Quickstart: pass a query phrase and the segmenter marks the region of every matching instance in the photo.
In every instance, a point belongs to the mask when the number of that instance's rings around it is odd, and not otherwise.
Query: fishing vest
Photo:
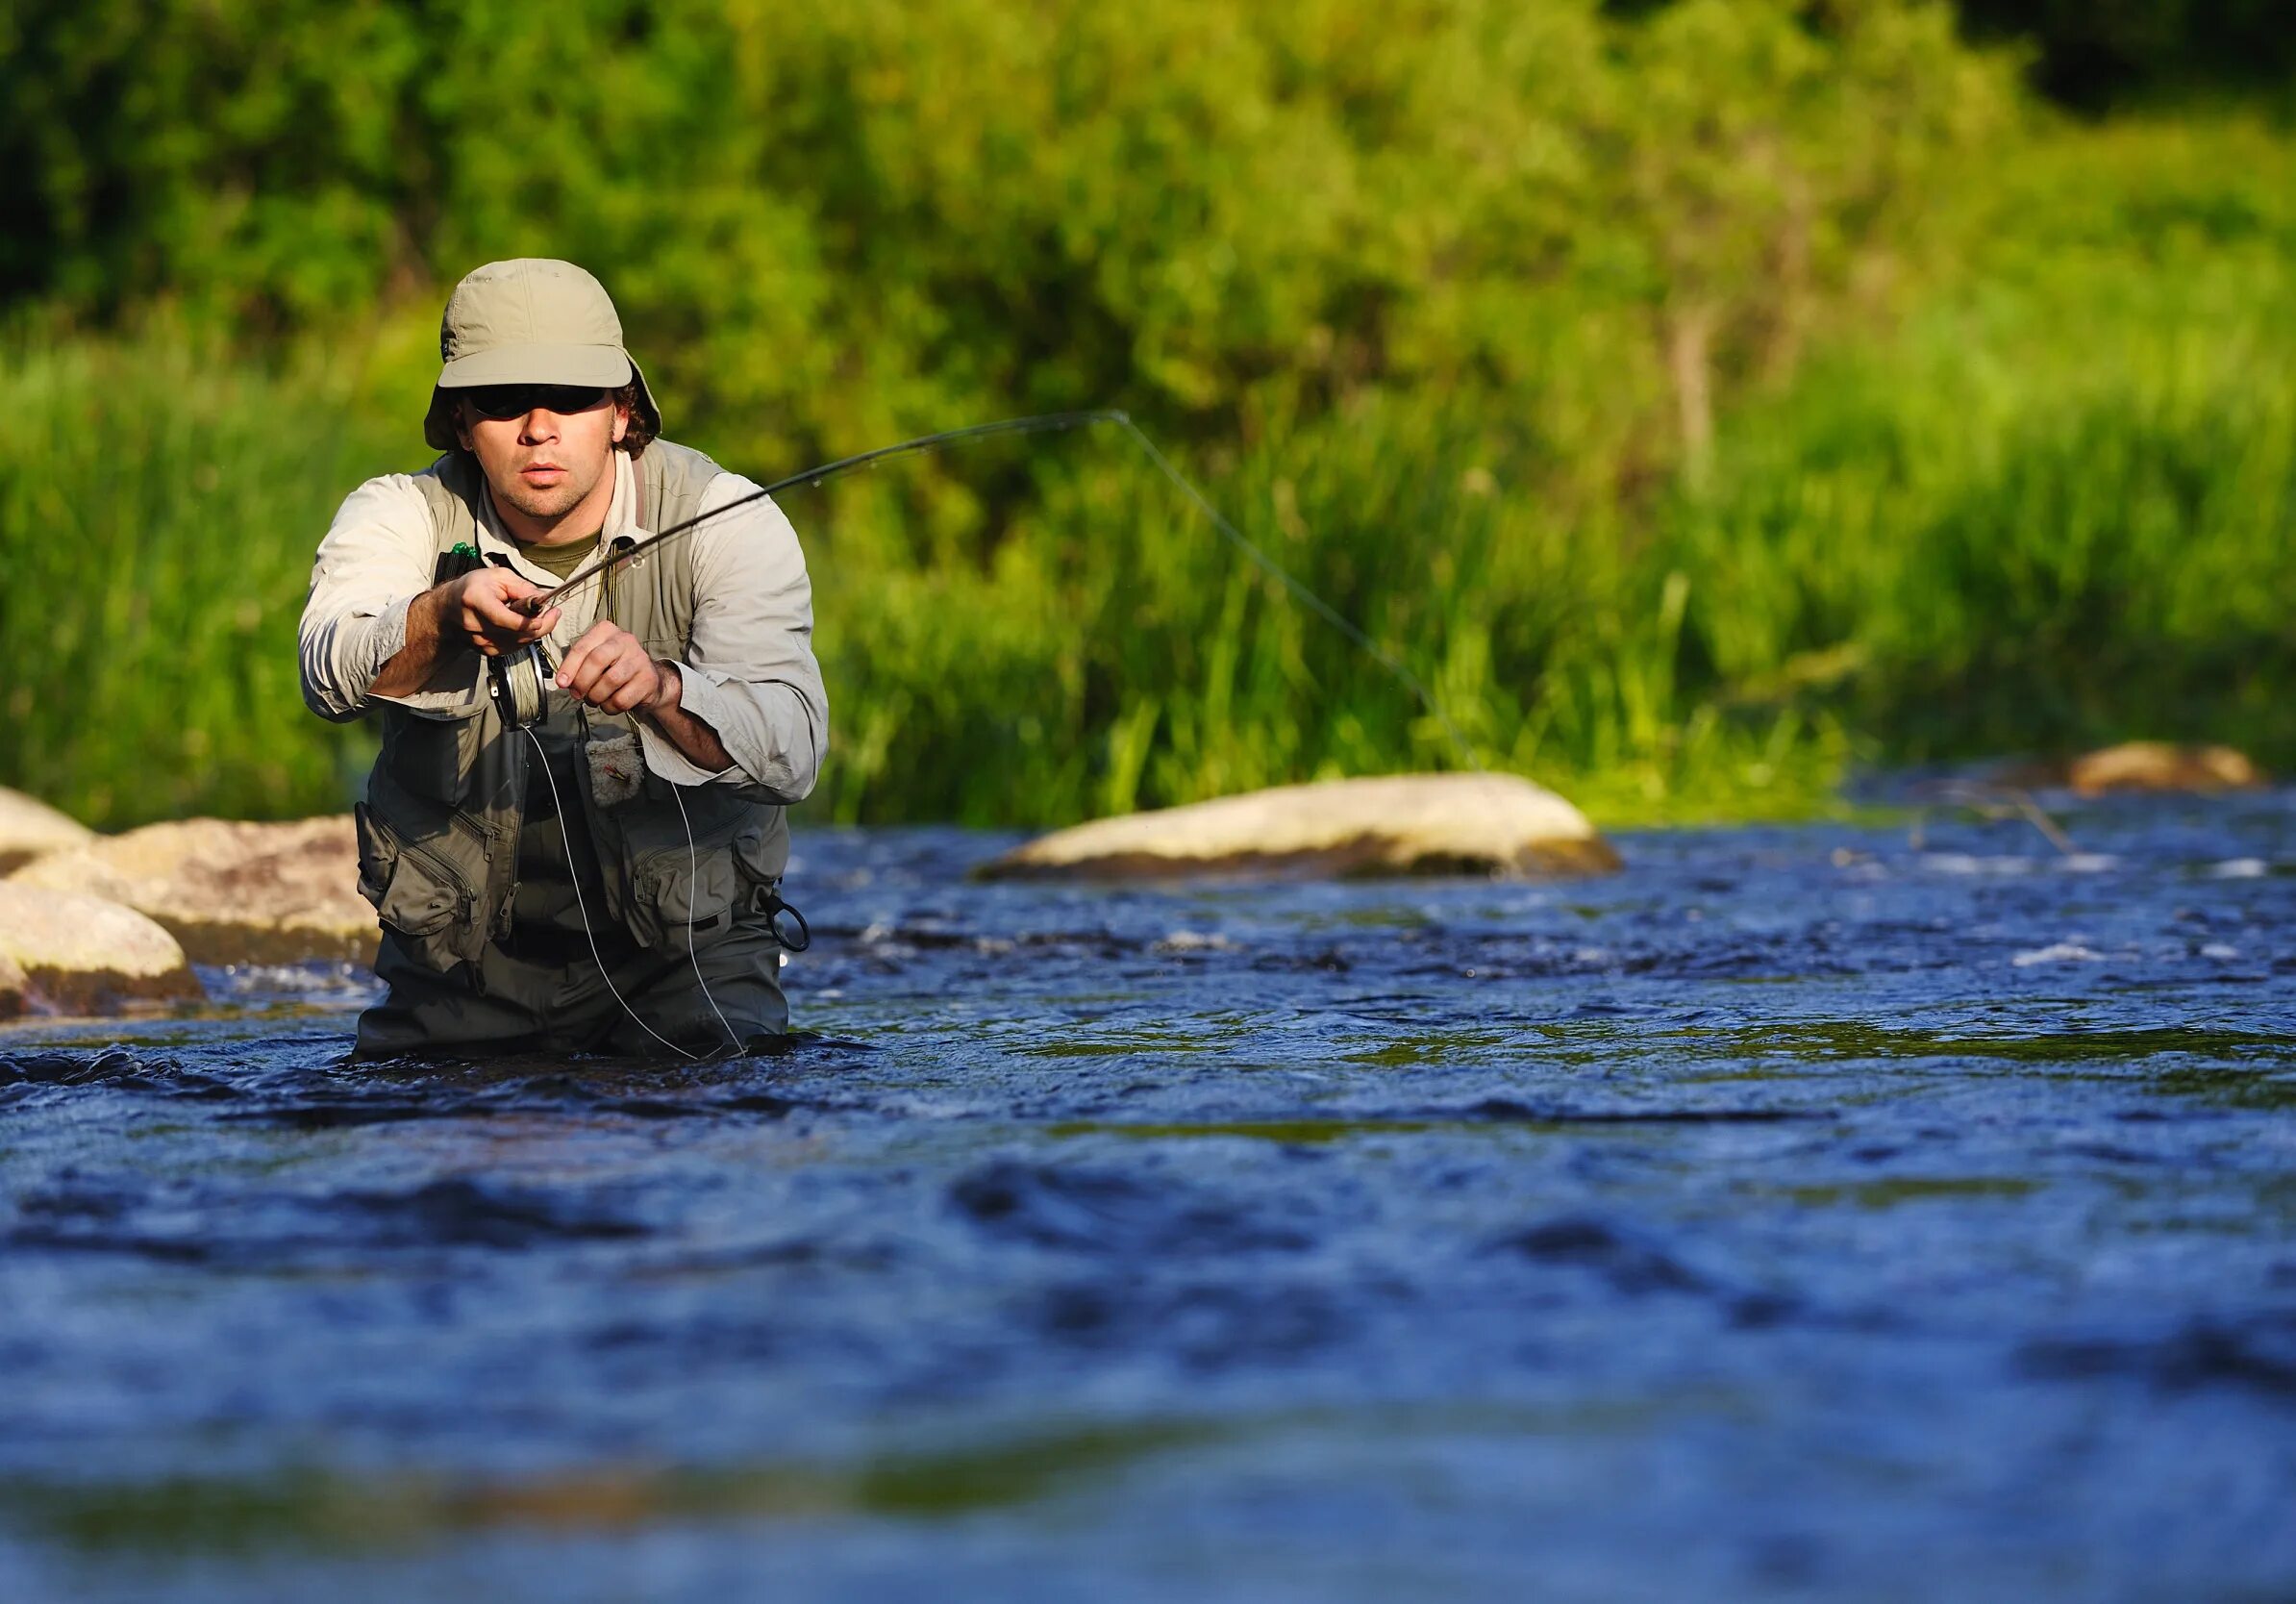
[[[362,891],[412,960],[440,973],[467,962],[472,982],[484,987],[478,960],[489,941],[508,936],[520,868],[520,833],[536,746],[487,698],[478,713],[457,719],[430,718],[383,703],[382,746],[357,816]],[[552,687],[549,730],[554,743],[576,742],[586,760],[572,763],[557,788],[561,822],[570,832],[578,819],[595,852],[605,905],[587,915],[648,947],[683,938],[690,920],[697,938],[744,911],[772,914],[788,849],[785,811],[724,782],[678,788],[645,769],[635,718],[580,706]],[[694,608],[693,541],[678,540],[626,562],[606,580],[599,614],[635,636],[653,658],[688,659]],[[469,570],[482,549],[484,473],[468,454],[450,452],[414,479],[430,511],[437,579]],[[627,468],[637,475],[639,528],[657,532],[697,515],[705,489],[722,470],[699,453],[656,439]],[[625,534],[611,544],[624,550],[637,539]]]

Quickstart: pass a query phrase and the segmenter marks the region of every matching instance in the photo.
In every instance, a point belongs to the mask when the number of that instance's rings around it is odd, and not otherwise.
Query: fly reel
[[[547,694],[555,672],[539,641],[513,652],[490,660],[489,690],[501,718],[510,729],[524,729],[539,723],[548,715]]]

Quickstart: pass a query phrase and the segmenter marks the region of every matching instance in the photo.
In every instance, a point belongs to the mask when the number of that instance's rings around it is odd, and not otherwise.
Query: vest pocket
[[[648,948],[661,945],[666,938],[680,940],[688,921],[703,924],[735,908],[743,891],[735,861],[736,838],[754,825],[752,809],[718,787],[703,786],[673,792],[671,784],[640,769],[636,793],[617,806],[599,806],[595,772],[584,793],[602,863],[621,868],[617,896],[613,873],[609,869],[609,903],[633,939]]]
[[[398,936],[416,961],[440,972],[460,961],[475,897],[472,889],[442,858],[406,841],[362,802],[355,807],[362,894],[376,907],[383,927]]]
[[[787,833],[777,813],[765,819],[752,818],[736,836],[733,847],[737,885],[736,895],[745,912],[768,912],[778,890],[787,856]]]
[[[682,931],[690,922],[708,922],[735,906],[738,888],[733,859],[723,841],[697,840],[690,855],[685,841],[634,856],[629,867],[630,907],[628,923],[635,938],[648,947],[661,944],[665,935]]]

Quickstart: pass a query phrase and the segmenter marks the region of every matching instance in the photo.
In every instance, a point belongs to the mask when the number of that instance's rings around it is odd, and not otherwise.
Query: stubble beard
[[[565,516],[595,489],[602,474],[594,472],[584,479],[570,471],[567,478],[557,486],[532,487],[513,474],[509,485],[496,484],[492,488],[495,495],[528,517],[542,521],[556,521]]]

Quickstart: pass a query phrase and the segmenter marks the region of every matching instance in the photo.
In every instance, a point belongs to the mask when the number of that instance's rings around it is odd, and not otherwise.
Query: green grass
[[[1794,379],[1733,409],[1699,487],[1527,458],[1507,419],[1467,392],[1379,394],[1191,466],[1246,533],[1423,678],[1480,763],[1551,783],[1609,823],[1823,813],[1849,766],[2062,749],[2135,736],[2231,740],[2276,767],[2296,766],[2296,582],[2285,556],[2296,528],[2296,140],[2243,122],[2061,131],[2034,143],[1939,226],[1967,240],[1956,271],[1898,296],[1903,314],[1831,333]],[[1412,693],[1221,542],[1111,432],[980,450],[788,499],[811,559],[835,737],[815,818],[1041,824],[1319,775],[1459,765],[1454,740]],[[105,827],[196,812],[280,816],[344,806],[369,739],[309,716],[295,689],[293,633],[313,546],[340,494],[368,472],[419,465],[419,393],[375,398],[340,360],[229,358],[165,328],[125,340],[14,338],[0,355],[23,435],[0,469],[1,778]],[[761,478],[798,464],[739,463]]]
[[[0,780],[108,827],[203,812],[260,818],[338,809],[372,745],[363,731],[326,727],[301,706],[294,633],[316,542],[344,489],[391,462],[372,430],[362,438],[338,376],[313,365],[274,374],[167,331],[125,344],[84,340],[17,345],[0,363],[20,432],[0,473],[0,656],[12,667],[0,697]]]

